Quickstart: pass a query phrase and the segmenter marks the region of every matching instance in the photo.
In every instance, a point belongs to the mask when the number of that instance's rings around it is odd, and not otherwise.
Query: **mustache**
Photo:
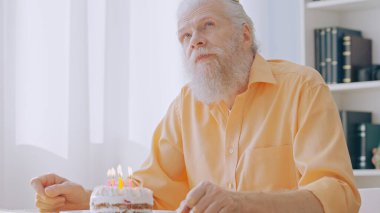
[[[215,55],[219,56],[224,55],[224,50],[220,48],[215,47],[213,48],[206,48],[202,47],[202,48],[197,49],[193,51],[189,59],[192,63],[195,63],[198,57],[205,55]]]

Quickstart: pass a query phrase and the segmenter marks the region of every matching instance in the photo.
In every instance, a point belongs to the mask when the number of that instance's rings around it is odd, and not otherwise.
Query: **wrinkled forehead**
[[[225,14],[225,7],[221,2],[213,1],[203,3],[190,5],[186,5],[182,9],[182,14],[178,14],[178,20],[177,25],[178,29],[184,28],[187,24],[188,25],[192,23],[196,23],[199,20],[205,17],[209,17],[217,19],[227,19],[227,16]]]

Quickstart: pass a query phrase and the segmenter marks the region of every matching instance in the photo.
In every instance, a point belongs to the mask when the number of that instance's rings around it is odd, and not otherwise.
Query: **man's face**
[[[226,51],[226,42],[232,35],[234,31],[231,21],[223,15],[224,11],[223,7],[219,4],[207,4],[187,13],[178,23],[178,37],[184,51],[185,59],[190,60],[189,62],[196,66],[200,64],[208,63],[211,61],[220,59],[222,51]]]
[[[194,93],[196,98],[205,103],[217,102],[228,98],[236,94],[238,90],[246,84],[248,80],[250,64],[249,54],[246,52],[251,50],[248,42],[244,42],[244,38],[242,28],[235,27],[232,22],[225,14],[225,10],[222,4],[216,2],[218,1],[211,1],[186,13],[178,22],[178,37],[184,51],[184,58],[186,69],[191,77],[190,87]]]

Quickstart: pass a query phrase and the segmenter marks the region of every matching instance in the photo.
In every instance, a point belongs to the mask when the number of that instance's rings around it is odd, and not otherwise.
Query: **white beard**
[[[237,33],[226,45],[225,49],[215,48],[201,48],[193,52],[193,53],[190,59],[184,58],[186,69],[191,79],[189,86],[196,98],[206,104],[222,101],[234,96],[243,88],[247,85],[249,79],[250,69],[252,61],[250,54],[244,54],[241,44],[240,37]],[[216,54],[216,57],[214,57],[205,61],[201,61],[195,65],[195,58],[200,54],[205,54],[208,53]]]

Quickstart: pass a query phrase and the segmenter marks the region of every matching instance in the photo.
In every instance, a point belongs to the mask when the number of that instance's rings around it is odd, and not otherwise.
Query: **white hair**
[[[237,29],[242,29],[243,25],[246,24],[251,32],[252,38],[252,45],[251,47],[254,54],[256,54],[258,48],[255,40],[253,23],[251,19],[246,13],[242,5],[238,2],[234,0],[182,0],[182,1],[179,6],[177,12],[177,19],[180,20],[184,15],[193,10],[197,8],[202,6],[202,5],[210,2],[213,1],[216,3],[222,3],[224,7],[227,17],[229,17],[232,22]]]

